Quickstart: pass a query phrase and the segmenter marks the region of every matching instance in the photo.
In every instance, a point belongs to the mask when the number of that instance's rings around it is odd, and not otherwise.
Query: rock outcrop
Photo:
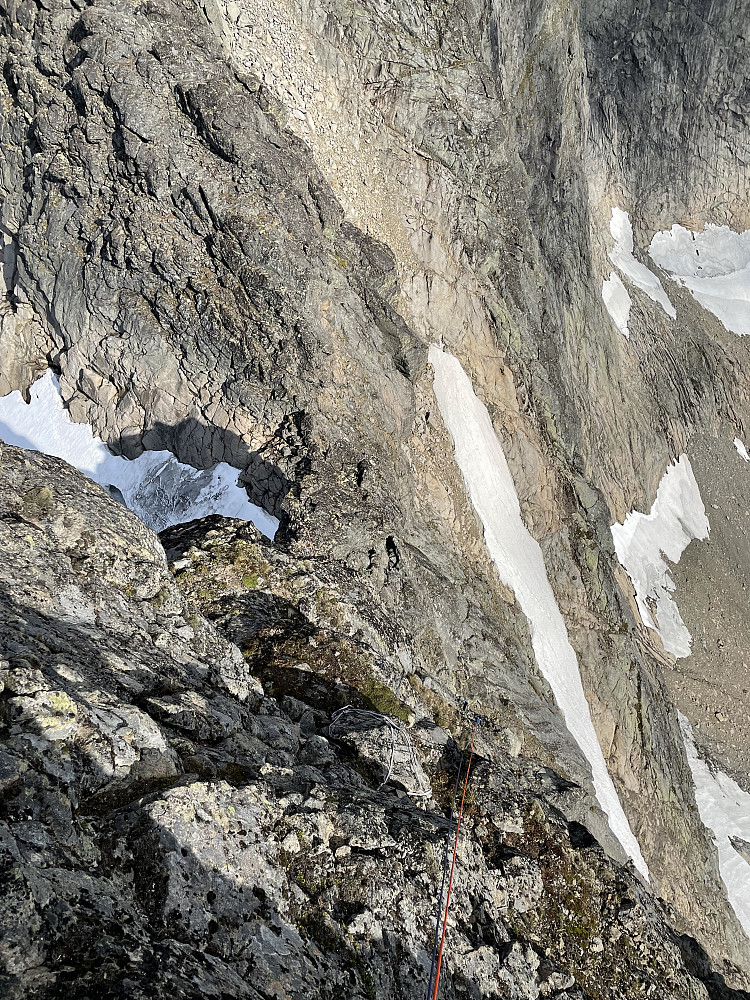
[[[642,622],[608,529],[636,504],[647,510],[667,462],[698,442],[750,434],[747,346],[673,283],[674,320],[636,288],[626,342],[601,303],[614,204],[631,212],[640,260],[653,232],[676,221],[746,224],[744,54],[726,41],[747,22],[746,3],[692,12],[666,4],[443,2],[161,0],[125,5],[109,0],[6,0],[1,5],[0,188],[6,294],[0,309],[0,392],[24,389],[51,364],[71,413],[126,457],[161,447],[201,469],[224,460],[241,470],[251,500],[282,520],[273,548],[239,525],[201,524],[166,534],[175,584],[154,536],[61,464],[5,450],[6,620],[34,660],[6,685],[11,753],[12,822],[38,824],[7,856],[27,874],[15,886],[30,921],[9,932],[12,989],[102,993],[105,973],[128,989],[315,996],[346,988],[405,996],[422,974],[429,895],[420,856],[437,857],[444,824],[439,775],[455,771],[455,746],[427,725],[414,731],[437,804],[424,811],[377,788],[377,769],[323,736],[332,707],[347,703],[442,725],[465,742],[462,699],[490,721],[469,850],[477,888],[512,863],[523,870],[522,922],[464,884],[461,932],[471,968],[454,994],[565,992],[568,975],[592,995],[629,995],[625,973],[676,996],[721,989],[708,966],[747,986],[750,948],[725,899],[712,840],[700,822],[668,684],[673,662]],[[589,765],[569,733],[532,653],[527,620],[490,560],[432,391],[427,346],[440,340],[461,360],[492,417],[568,629],[607,764],[664,906],[615,863],[623,859],[592,794]],[[575,951],[566,915],[577,912],[603,949]],[[571,866],[575,905],[531,841]],[[721,473],[722,448],[701,446],[706,480]],[[402,896],[385,882],[397,855]],[[353,878],[351,918],[336,909]],[[87,911],[102,945],[81,938]],[[668,957],[661,973],[649,964],[659,945]],[[368,847],[352,843],[374,829],[381,839]],[[611,953],[610,933],[634,952]]]
[[[464,741],[472,720],[414,678],[397,696],[388,686],[389,659],[343,627],[350,597],[312,563],[264,540],[246,524],[215,518],[170,531],[165,539],[172,572],[157,538],[101,489],[58,460],[6,447],[0,465],[0,530],[2,534],[2,819],[3,892],[0,912],[3,995],[14,997],[422,997],[426,987],[449,803],[462,751],[440,721]],[[460,845],[441,995],[451,997],[609,997],[745,998],[726,987],[697,943],[672,929],[673,915],[628,868],[612,861],[583,826],[564,817],[582,790],[540,761],[508,753],[508,733],[491,722],[479,732]],[[396,778],[382,786],[382,750],[367,734],[328,735],[330,712],[343,702],[405,719],[418,763],[433,785],[429,799],[411,799]]]

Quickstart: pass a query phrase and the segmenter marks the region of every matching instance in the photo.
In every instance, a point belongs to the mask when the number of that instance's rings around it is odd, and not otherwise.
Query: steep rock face
[[[680,8],[662,0],[620,4],[590,0],[581,4],[592,111],[603,134],[602,150],[612,173],[619,177],[640,220],[658,230],[676,222],[700,224],[706,221],[726,223],[738,230],[748,229],[747,178],[749,94],[747,41],[749,8],[745,0],[737,0],[721,7],[707,1]]]
[[[138,15],[106,7],[66,13],[65,29],[56,34],[45,12],[28,28],[17,16],[10,64],[22,61],[48,38],[58,59],[58,86],[48,97],[66,111],[65,127],[49,134],[29,166],[41,190],[29,198],[19,186],[20,164],[8,163],[7,220],[16,232],[14,286],[19,296],[29,295],[49,334],[46,352],[61,367],[61,383],[74,417],[89,420],[102,436],[127,454],[146,446],[170,446],[181,459],[204,465],[223,458],[246,470],[251,498],[280,513],[283,499],[300,541],[372,575],[385,591],[386,604],[397,600],[422,622],[417,633],[440,632],[443,613],[452,627],[477,636],[476,673],[484,678],[481,629],[461,624],[477,612],[495,632],[498,626],[463,596],[455,604],[443,582],[470,574],[434,507],[458,508],[473,523],[443,439],[437,457],[429,456],[428,407],[415,398],[425,392],[426,351],[383,297],[395,287],[394,261],[388,251],[341,221],[343,215],[302,145],[278,129],[262,88],[227,68],[201,12],[175,6]],[[485,563],[475,583],[476,601],[510,624],[495,645],[526,625],[495,581],[475,526],[469,523],[474,558]],[[25,87],[38,82],[18,71],[16,118],[6,118],[8,146],[16,140],[19,156],[32,154],[21,138],[31,125],[46,136],[47,102],[24,99]],[[522,640],[510,641],[508,672],[520,706],[538,714],[541,728],[555,708],[548,695],[542,704],[528,681],[529,659]],[[401,590],[420,564],[438,583],[401,601]],[[62,180],[47,166],[58,156],[85,164],[74,183]],[[567,744],[581,774],[586,766],[558,722],[545,723],[556,741]],[[40,361],[27,355],[20,368],[9,362],[5,370],[18,375]],[[165,251],[173,262],[166,268],[155,262]],[[437,616],[428,608],[433,597],[443,606]],[[66,29],[76,50],[63,51]],[[85,130],[107,137],[91,144]]]
[[[408,673],[466,697],[585,789],[589,772],[533,662],[525,619],[490,564],[432,396],[425,345],[441,338],[461,358],[491,412],[511,465],[526,521],[543,548],[611,772],[660,890],[715,953],[741,960],[741,938],[721,894],[712,846],[697,818],[680,738],[660,669],[661,652],[645,634],[608,536],[610,521],[652,498],[667,459],[685,448],[696,428],[717,432],[747,411],[745,348],[705,318],[686,292],[670,290],[679,309],[674,325],[637,292],[631,352],[604,312],[598,288],[607,271],[608,215],[615,196],[634,212],[637,238],[669,215],[644,210],[624,177],[651,177],[657,199],[669,166],[639,167],[636,138],[614,142],[607,88],[625,122],[635,83],[589,84],[607,63],[621,15],[554,4],[303,4],[280,1],[262,6],[155,2],[134,7],[13,4],[4,7],[3,219],[8,290],[1,345],[3,389],[24,387],[49,360],[56,365],[70,410],[125,454],[163,446],[199,466],[225,459],[244,470],[251,498],[282,517],[282,536],[297,556],[312,555],[357,592],[362,620]],[[627,43],[659,50],[657,7],[647,9],[646,38]],[[709,22],[692,46],[720,46]],[[656,93],[664,104],[667,73],[638,94]],[[596,817],[583,795],[578,814]]]
[[[2,899],[0,913],[3,992],[10,997],[331,997],[423,997],[427,978],[448,807],[461,752],[433,715],[467,739],[472,720],[415,680],[393,692],[387,685],[396,663],[349,630],[358,613],[323,561],[302,559],[264,540],[248,524],[213,518],[165,533],[171,569],[156,537],[104,492],[61,461],[6,447],[0,465],[0,527],[3,549],[1,654]],[[540,762],[507,754],[503,729],[491,723],[480,731],[458,861],[441,994],[448,997],[634,997],[656,993],[678,998],[746,1000],[725,986],[697,943],[670,928],[672,915],[628,869],[612,862],[584,828],[563,818],[566,801],[587,793]],[[344,701],[411,720],[411,744],[433,793],[418,806],[393,779],[382,785],[388,739],[370,740],[356,729],[329,735],[330,711]],[[241,641],[245,657],[220,632]]]
[[[14,119],[8,118],[8,144],[31,156],[21,139],[31,125],[47,138],[29,166],[40,191],[31,197],[19,187],[19,164],[9,164],[6,215],[16,235],[13,280],[18,297],[29,295],[50,334],[47,352],[61,368],[61,383],[74,417],[88,419],[104,438],[124,450],[167,445],[182,459],[204,465],[223,457],[246,469],[251,497],[276,512],[285,496],[287,529],[302,543],[371,575],[386,606],[399,605],[408,618],[409,653],[435,671],[433,647],[446,634],[447,683],[456,684],[455,648],[463,644],[461,693],[472,694],[472,679],[487,692],[485,705],[509,695],[580,778],[588,768],[562,724],[545,684],[530,665],[525,622],[495,579],[451,459],[449,440],[434,417],[423,347],[383,297],[396,291],[396,268],[389,252],[343,222],[341,212],[303,146],[274,123],[270,95],[228,66],[201,12],[175,6],[132,14],[106,6],[65,15],[73,49],[67,50],[44,12],[28,24],[15,17],[9,64],[20,63]],[[57,58],[58,88],[47,96],[66,111],[66,128],[49,131],[46,101],[24,100],[25,87],[46,86],[23,59],[49,39]],[[74,185],[47,169],[57,156],[85,163]],[[460,555],[446,519],[462,522]],[[94,145],[86,136],[97,129],[108,139]],[[173,264],[165,268],[155,262],[166,252]],[[172,140],[157,147],[154,130]]]
[[[467,363],[481,395],[493,407],[532,530],[546,542],[549,561],[578,649],[603,743],[610,745],[610,765],[619,775],[637,829],[644,789],[657,787],[658,819],[651,809],[641,831],[657,872],[669,872],[666,889],[689,910],[691,890],[683,890],[684,852],[665,845],[685,844],[684,810],[667,806],[682,753],[660,707],[666,695],[650,650],[611,634],[623,611],[607,592],[612,560],[607,523],[652,497],[668,459],[682,452],[699,428],[722,434],[746,420],[746,347],[705,318],[684,293],[671,291],[681,307],[674,325],[645,296],[637,295],[639,341],[629,353],[603,310],[599,291],[613,197],[636,211],[639,236],[646,227],[624,179],[629,172],[654,178],[629,149],[614,148],[596,108],[596,58],[610,58],[608,43],[597,41],[594,10],[580,23],[577,10],[550,3],[526,10],[466,4],[448,14],[404,5],[397,13],[363,6],[355,18],[332,3],[303,8],[282,2],[265,11],[224,6],[215,26],[234,63],[262,76],[288,110],[287,124],[307,141],[349,216],[393,246],[401,280],[398,307],[425,339],[443,339]],[[671,77],[657,68],[639,96],[639,109],[652,100],[667,103]],[[716,37],[704,32],[689,51],[718,46]],[[658,52],[658,10],[647,15]],[[266,27],[284,25],[282,46]],[[735,154],[730,141],[723,148],[721,165]],[[645,706],[646,726],[633,725]],[[598,46],[591,72],[586,54]],[[587,596],[570,583],[580,577]],[[710,183],[722,186],[721,167]]]
[[[629,206],[642,258],[655,232],[679,224],[698,231],[707,223],[745,230],[748,226],[746,187],[748,130],[746,27],[748,10],[742,2],[720,10],[711,3],[676,9],[667,4],[609,5],[583,4],[592,119],[596,124],[589,149],[598,190]],[[676,573],[677,599],[683,605],[695,643],[692,657],[668,664],[667,680],[680,709],[694,721],[700,744],[746,788],[746,663],[750,661],[750,646],[734,623],[738,608],[746,607],[746,566],[750,551],[746,527],[750,496],[750,478],[732,447],[734,437],[744,440],[748,432],[748,338],[735,336],[675,284],[665,280],[665,287],[677,308],[677,323],[657,323],[641,367],[654,387],[654,412],[674,452],[687,451],[695,469],[712,530],[709,543],[693,543]],[[654,493],[650,488],[642,499],[633,498],[640,509],[647,510]]]

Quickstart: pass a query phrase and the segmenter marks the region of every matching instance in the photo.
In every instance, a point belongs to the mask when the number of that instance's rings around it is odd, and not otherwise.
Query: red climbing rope
[[[476,719],[472,731],[471,744],[468,764],[465,777],[461,801],[458,816],[451,867],[446,900],[441,937],[437,960],[437,965],[432,1000],[436,1000],[438,991],[444,943],[446,934],[449,906],[450,901],[460,832],[465,798],[470,774],[477,725],[480,720]]]
[[[456,809],[460,779],[463,772],[463,767],[465,752],[465,748],[462,752],[456,775],[447,832],[445,842],[441,882],[437,908],[430,972],[426,995],[426,1000],[432,1000],[432,996],[441,928],[441,921],[444,895],[449,872],[449,860],[451,835]]]

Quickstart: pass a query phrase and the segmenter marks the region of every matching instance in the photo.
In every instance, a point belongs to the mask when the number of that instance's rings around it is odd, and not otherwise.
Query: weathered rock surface
[[[315,567],[264,541],[243,523],[211,519],[168,533],[172,573],[157,538],[102,490],[59,461],[6,447],[0,465],[0,523],[3,551],[1,815],[2,892],[0,911],[3,992],[8,997],[422,997],[426,984],[449,803],[460,752],[452,736],[434,723],[436,713],[464,741],[471,720],[417,683],[404,689],[404,703],[380,680],[388,658],[333,623],[348,599],[331,584],[312,615],[303,595]],[[527,756],[508,754],[506,734],[491,721],[480,733],[459,854],[441,995],[449,997],[636,997],[644,995],[741,1000],[747,996],[727,989],[696,942],[673,931],[671,914],[632,873],[611,860],[582,825],[566,820],[560,808],[578,790],[558,773]],[[420,803],[372,777],[373,751],[367,738],[340,741],[327,734],[331,707],[342,700],[391,710],[407,718],[415,755],[431,779],[434,797]],[[243,636],[244,655],[219,634],[234,629]]]
[[[708,542],[692,542],[672,572],[676,587],[675,596],[693,640],[691,656],[676,661],[665,673],[678,709],[690,719],[698,743],[742,786],[750,788],[750,644],[746,620],[750,582],[750,466],[740,457],[730,440],[697,439],[692,461],[711,528]],[[723,474],[715,474],[719,466]]]
[[[461,359],[492,415],[513,473],[525,520],[539,542],[574,646],[606,759],[659,891],[713,956],[750,965],[746,944],[722,895],[713,846],[700,822],[662,667],[668,661],[640,623],[629,582],[616,564],[608,526],[634,505],[647,509],[667,462],[698,436],[750,434],[747,346],[671,284],[676,322],[635,289],[629,343],[615,330],[600,301],[613,203],[632,212],[639,256],[656,228],[718,212],[717,220],[744,226],[745,55],[726,40],[744,29],[747,4],[672,9],[668,4],[431,2],[210,2],[160,0],[138,3],[3,2],[0,165],[6,287],[0,341],[0,391],[22,388],[52,362],[71,412],[125,455],[161,446],[199,467],[225,459],[243,470],[251,499],[282,518],[280,548],[214,561],[208,536],[174,538],[187,592],[201,614],[244,650],[255,673],[304,706],[293,725],[315,733],[372,656],[373,690],[359,692],[364,707],[401,700],[407,717],[426,699],[466,698],[505,732],[499,743],[565,775],[573,788],[556,787],[556,809],[589,827],[611,854],[618,851],[591,799],[588,769],[533,661],[526,620],[491,566],[432,394],[425,347],[439,338]],[[123,605],[117,682],[138,696],[109,736],[94,737],[94,758],[133,801],[126,768],[168,781],[183,769],[215,779],[226,768],[290,767],[293,739],[283,725],[275,736],[230,706],[243,697],[240,663],[209,627],[194,630],[170,582],[144,633]],[[73,736],[92,722],[88,708],[59,708],[23,678],[12,710],[18,723]],[[92,598],[61,564],[60,596],[44,598],[38,613],[95,628]],[[33,481],[17,515],[35,525],[53,486]],[[151,644],[162,651],[176,685],[150,685]],[[322,622],[327,638],[311,677],[307,664]],[[138,581],[124,581],[124,599],[142,599]],[[164,728],[183,739],[184,744],[159,744]],[[207,985],[210,962],[191,973]],[[133,528],[133,545],[156,544]],[[227,545],[260,540],[231,533]]]

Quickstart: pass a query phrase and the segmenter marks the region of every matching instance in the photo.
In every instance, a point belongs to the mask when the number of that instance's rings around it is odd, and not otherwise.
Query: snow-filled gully
[[[611,263],[636,287],[643,291],[654,301],[659,304],[670,318],[676,318],[676,311],[664,290],[659,279],[648,267],[637,260],[633,255],[634,245],[632,224],[627,213],[617,207],[613,207],[610,225],[610,232],[615,242],[613,249],[608,254]],[[628,325],[632,303],[629,292],[617,272],[612,271],[608,279],[603,282],[601,291],[605,306],[617,328],[625,337],[630,338]]]
[[[199,470],[181,463],[169,451],[146,451],[133,461],[113,455],[87,424],[74,423],[63,403],[56,377],[48,370],[30,389],[30,403],[26,405],[18,390],[0,398],[0,439],[11,445],[39,451],[65,460],[120,499],[152,529],[158,531],[170,526],[213,514],[250,520],[264,534],[273,539],[279,521],[249,501],[246,492],[238,483],[238,470],[223,462],[209,470]]]
[[[454,441],[455,457],[474,507],[484,526],[485,542],[503,583],[512,588],[529,624],[534,652],[541,672],[549,683],[569,730],[590,763],[596,795],[609,820],[612,831],[643,876],[648,878],[648,868],[621,805],[595,732],[582,684],[576,655],[569,641],[566,628],[548,579],[541,550],[522,522],[516,491],[503,451],[485,407],[475,394],[471,382],[456,358],[436,346],[432,346],[428,356],[434,370],[434,390],[442,418]]]

